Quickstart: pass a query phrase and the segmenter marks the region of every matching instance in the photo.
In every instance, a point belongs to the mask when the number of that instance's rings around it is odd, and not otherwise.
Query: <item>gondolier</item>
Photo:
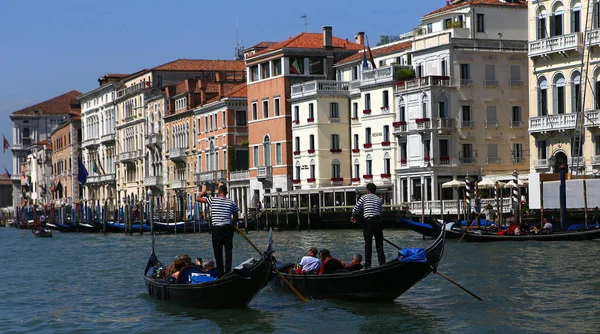
[[[218,187],[218,197],[206,197],[207,193],[205,190],[195,199],[199,202],[208,204],[211,208],[212,224],[212,242],[217,269],[219,278],[225,273],[230,272],[232,267],[232,257],[234,222],[237,224],[239,208],[236,203],[226,197],[227,193],[227,188],[224,184]],[[225,267],[223,264],[223,247],[225,250]]]
[[[382,265],[386,262],[383,246],[383,236],[381,216],[382,212],[382,200],[375,194],[376,190],[376,184],[370,183],[366,185],[367,190],[367,194],[360,197],[353,209],[351,221],[355,224],[356,218],[361,212],[363,214],[364,222],[363,232],[365,243],[365,263],[364,267],[368,269],[371,265],[372,245],[372,240],[375,236],[375,245],[378,257],[379,264]]]

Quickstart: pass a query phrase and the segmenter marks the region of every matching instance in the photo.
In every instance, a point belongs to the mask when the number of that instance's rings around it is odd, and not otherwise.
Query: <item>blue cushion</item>
[[[398,251],[399,255],[398,257],[401,263],[402,262],[417,262],[422,263],[427,262],[426,255],[426,250],[423,248],[406,248]]]
[[[195,284],[208,282],[216,280],[216,278],[211,276],[207,274],[199,273],[191,273],[189,277],[189,280],[191,284]]]

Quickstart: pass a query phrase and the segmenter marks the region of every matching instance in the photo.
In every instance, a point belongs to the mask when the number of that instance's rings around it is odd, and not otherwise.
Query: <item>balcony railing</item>
[[[338,94],[347,95],[349,90],[349,82],[336,81],[324,80],[316,80],[303,83],[296,84],[291,86],[291,98],[295,98],[309,96],[318,94],[322,93],[333,94]]]
[[[459,159],[461,163],[470,164],[475,163],[475,161],[474,157],[470,156],[461,156],[463,157],[459,157]]]
[[[87,177],[86,184],[91,184],[100,183],[100,176],[98,175],[91,175]]]
[[[151,133],[147,135],[144,140],[146,146],[150,148],[153,147],[160,147],[161,145],[161,134],[159,133]]]
[[[537,159],[535,160],[534,161],[534,169],[546,169],[550,167],[550,164],[549,159]]]
[[[89,138],[82,142],[82,147],[87,147],[96,146],[100,143],[100,139],[98,138]]]
[[[194,174],[194,183],[197,184],[212,183],[216,183],[217,181],[217,171],[205,171],[207,172],[202,172]]]
[[[490,87],[494,88],[498,86],[498,80],[483,79],[483,86],[486,87]]]
[[[158,187],[163,186],[163,177],[161,176],[146,176],[144,179],[144,186],[147,187]]]
[[[268,179],[272,178],[273,174],[272,166],[261,166],[257,168],[257,178],[260,179]]]
[[[574,165],[578,165],[579,167],[583,167],[585,163],[585,157],[581,156],[579,157],[572,157],[568,158],[568,164],[569,166]]]
[[[511,128],[519,128],[523,127],[523,122],[521,121],[511,121]]]
[[[486,120],[486,128],[498,128],[498,121],[494,121]]]
[[[147,83],[149,84],[149,82],[141,82],[136,84],[135,84],[121,90],[117,91],[117,98],[119,98],[130,94],[138,91],[144,88],[145,88]]]
[[[142,153],[141,150],[134,150],[132,151],[120,153],[120,161],[123,162],[133,161],[137,159],[138,159],[139,156],[140,158]]]
[[[449,131],[453,129],[454,127],[454,119],[448,118],[439,118],[437,119],[436,120],[436,128],[441,131]]]
[[[233,171],[229,173],[229,181],[245,181],[250,179],[250,175],[249,170],[244,170],[240,171]]]
[[[112,173],[108,173],[110,174],[104,174],[100,176],[100,181],[102,182],[106,182],[110,183],[111,182],[115,182],[116,180],[116,174]]]
[[[600,127],[600,110],[597,110],[593,111],[589,111],[585,112],[585,116],[584,123],[586,127]]]
[[[187,183],[186,180],[173,180],[171,186],[172,189],[178,189],[185,188],[187,187]]]
[[[509,80],[509,86],[512,87],[523,87],[524,82],[522,81],[524,80]]]
[[[529,50],[528,57],[543,56],[553,53],[562,53],[570,51],[576,51],[581,52],[583,49],[583,33],[579,32],[559,36],[555,36],[537,40],[529,42]]]
[[[103,143],[113,141],[115,140],[115,133],[108,133],[110,134],[105,134],[101,136],[100,141]]]
[[[451,86],[450,77],[446,76],[425,76],[427,77],[422,77],[414,79],[403,81],[397,83],[397,91],[406,91],[424,88],[434,86],[439,86],[446,87]]]
[[[555,115],[540,116],[529,118],[529,133],[538,132],[555,131],[575,128],[576,115],[572,113],[567,114]]]
[[[600,165],[600,155],[594,155],[596,156],[591,156],[590,161],[592,165]]]
[[[487,157],[486,160],[488,164],[499,164],[500,162],[500,158],[498,157]]]
[[[187,156],[185,148],[173,148],[175,149],[171,149],[169,153],[169,159],[176,161],[184,162],[185,161]]]

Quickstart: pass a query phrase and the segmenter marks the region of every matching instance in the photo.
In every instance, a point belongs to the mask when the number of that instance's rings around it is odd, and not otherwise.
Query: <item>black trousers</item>
[[[215,261],[219,277],[223,276],[223,274],[231,271],[232,267],[232,259],[233,237],[233,231],[234,229],[232,225],[225,225],[223,226],[212,226],[212,241],[214,253]],[[225,267],[223,264],[223,247],[225,250]]]
[[[379,217],[373,218],[364,218],[364,228],[363,232],[365,241],[365,267],[371,267],[372,247],[372,240],[375,236],[375,245],[377,253],[379,264],[382,265],[386,263],[385,255],[383,248],[383,234],[381,218]]]

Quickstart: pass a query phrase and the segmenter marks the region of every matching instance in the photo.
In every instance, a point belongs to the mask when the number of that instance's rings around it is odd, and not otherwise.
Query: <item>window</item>
[[[423,151],[424,157],[431,157],[431,141],[429,140],[424,140],[423,145]]]
[[[295,137],[295,151],[299,152],[300,150],[300,137]]]
[[[558,36],[563,35],[563,12],[562,10],[552,14],[550,18],[550,35],[553,36]]]
[[[273,61],[273,66],[274,76],[278,76],[282,74],[282,63],[281,59],[277,59]]]
[[[300,75],[304,74],[304,59],[300,57],[294,57],[290,58],[290,69],[289,67],[290,74],[293,74]]]
[[[492,144],[487,144],[487,163],[498,163],[498,145],[495,143],[490,143]]]
[[[547,142],[546,140],[540,140],[538,141],[537,142],[537,158],[540,159],[547,159],[547,153],[548,149]]]
[[[162,86],[163,84],[162,80],[162,76],[160,75],[158,75],[156,76],[157,86]]]
[[[269,101],[267,100],[263,100],[262,106],[263,108],[263,118],[268,118],[269,116]]]
[[[254,153],[253,154],[253,160],[254,167],[256,167],[260,166],[259,163],[259,148],[258,146],[254,146],[253,149]],[[208,164],[208,161],[207,162]]]
[[[351,79],[352,81],[357,80],[358,80],[358,66],[353,66],[355,67],[352,67]]]
[[[337,159],[333,159],[331,166],[332,166],[332,178],[337,178],[337,179],[341,178],[341,165],[339,160]]]
[[[264,161],[265,162],[264,165],[267,166],[271,166],[271,145],[269,136],[265,136],[263,141]]]
[[[559,114],[563,114],[566,112],[565,89],[565,77],[561,74],[557,74],[554,81],[553,94],[553,112],[555,115]]]
[[[294,106],[294,121],[299,122],[299,106]]]
[[[225,128],[227,124],[226,119],[226,114],[224,110],[222,113],[222,127]]]
[[[484,27],[485,29],[484,22],[484,14],[476,14],[476,32],[485,32]]]
[[[262,79],[269,78],[270,76],[270,66],[269,62],[268,62],[261,64],[261,77]]]
[[[391,174],[391,161],[390,154],[386,152],[384,156],[384,174]]]
[[[386,90],[385,89],[382,93],[382,106],[385,108],[389,108],[389,92]]]
[[[365,143],[367,144],[371,144],[371,128],[369,127],[368,126],[365,130]]]
[[[241,110],[237,110],[236,113],[236,125],[239,126],[246,126],[247,124],[247,115],[246,111]]]
[[[280,99],[279,97],[275,97],[274,100],[274,116],[279,116],[280,114]]]
[[[571,111],[574,113],[581,109],[581,77],[579,72],[575,72],[572,76],[571,83]]]
[[[308,111],[308,116],[309,118],[313,118],[314,120],[314,107],[313,103],[309,103],[308,109],[309,113]]]
[[[368,93],[364,95],[365,99],[365,110],[370,110],[371,108],[371,100],[370,93]]]
[[[514,164],[515,163],[520,163],[524,161],[523,150],[523,144],[521,143],[513,143],[513,148],[512,155]]]
[[[596,156],[600,156],[600,135],[596,135],[594,138],[595,144],[595,154]]]
[[[354,162],[354,178],[360,178],[360,161],[357,159],[355,159]]]
[[[581,31],[581,20],[580,18],[581,8],[579,7],[572,9],[571,16],[571,31],[572,33]]]
[[[521,107],[519,106],[513,106],[512,109],[512,126],[514,127],[518,127],[522,126]]]
[[[427,101],[425,98],[422,103],[421,113],[423,118],[427,118]]]
[[[537,39],[542,39],[547,37],[546,30],[546,17],[542,15],[539,15],[537,18],[536,22],[537,28]]]
[[[472,163],[474,162],[472,148],[472,144],[468,143],[470,144],[462,144],[461,161],[461,162],[466,163]]]
[[[330,103],[330,119],[339,119],[339,106],[337,102],[334,102]]]
[[[406,107],[404,106],[400,106],[399,114],[400,118],[400,121],[404,121],[405,123],[406,119]]]
[[[449,75],[447,73],[447,69],[446,60],[444,59],[442,60],[441,61],[441,76],[445,76]]]
[[[420,64],[416,66],[416,77],[418,78],[424,76],[423,70],[423,66]]]
[[[498,127],[497,116],[496,110],[496,106],[487,106],[486,111],[487,118],[486,121],[486,127],[490,128],[491,127]]]
[[[427,31],[428,35],[430,32],[431,34],[433,30],[432,23],[428,23],[427,26]]]
[[[470,86],[472,83],[470,73],[470,64],[460,64],[460,81],[461,86]]]
[[[548,100],[547,91],[548,85],[547,81],[545,77],[541,77],[538,81],[538,113],[537,111],[538,116],[547,116],[548,114],[548,103],[547,98]]]
[[[521,78],[520,65],[511,65],[510,68],[510,78],[509,85],[512,87],[521,87],[523,86],[523,82]]]
[[[276,165],[282,165],[282,144],[280,143],[276,143]]]
[[[340,142],[340,138],[338,134],[332,134],[331,137],[331,149],[337,150],[341,149]]]
[[[495,65],[487,64],[485,66],[485,86],[495,86],[497,85],[496,76]]]
[[[439,142],[439,147],[440,163],[445,163],[443,162],[449,163],[449,143],[447,139],[440,139]]]
[[[296,161],[295,168],[295,180],[300,180],[301,166],[300,161]]]
[[[439,118],[447,118],[446,104],[445,101],[441,101],[439,102],[438,103],[438,112]]]
[[[369,153],[366,157],[366,171],[367,175],[372,175],[372,157]]]
[[[255,65],[250,67],[251,77],[251,81],[258,81],[260,79],[259,76],[259,72],[258,65]]]
[[[258,119],[257,112],[257,102],[252,102],[252,118],[253,120],[257,120]]]
[[[310,170],[310,178],[315,179],[316,177],[316,166],[315,161],[316,160],[312,159],[310,161],[309,172]]]
[[[354,134],[353,137],[353,149],[359,149],[359,136],[358,134]]]
[[[309,74],[314,75],[321,75],[325,73],[324,70],[324,59],[320,57],[312,57],[310,58],[309,59]]]
[[[384,125],[383,130],[383,141],[385,142],[389,142],[390,140],[390,136],[389,125]]]
[[[309,149],[314,151],[315,149],[315,139],[314,135],[311,134],[309,137]]]
[[[354,102],[353,105],[352,114],[352,118],[354,119],[358,119],[358,103]]]

